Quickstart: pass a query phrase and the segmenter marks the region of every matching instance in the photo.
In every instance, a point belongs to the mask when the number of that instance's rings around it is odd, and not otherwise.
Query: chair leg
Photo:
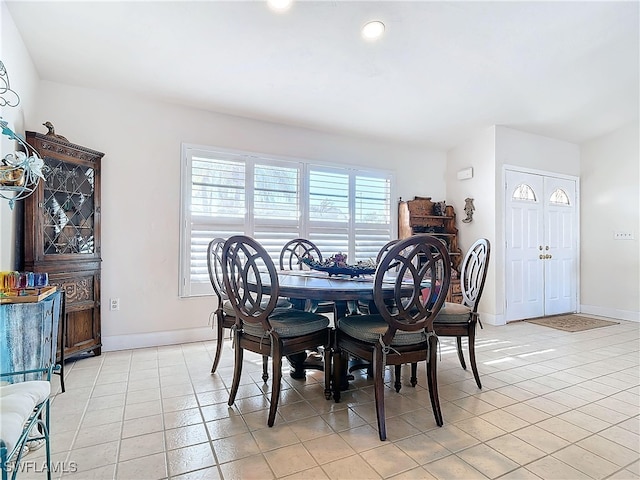
[[[262,378],[264,382],[267,382],[269,377],[268,372],[268,362],[269,356],[265,355],[263,355],[263,371]]]
[[[398,394],[401,389],[401,365],[395,365],[395,377],[394,388]]]
[[[475,355],[475,324],[471,325],[470,326],[468,339],[469,343],[469,353],[471,366],[474,377],[477,385],[479,389],[482,389],[482,386],[477,367]]]
[[[272,389],[268,421],[267,423],[270,428],[274,425],[281,387],[281,382],[282,374],[281,370],[282,362],[282,355],[280,346],[278,341],[273,338],[270,341],[276,342],[273,348],[272,367]]]
[[[47,480],[52,480],[51,469],[51,459],[50,436],[50,400],[51,399],[47,398],[45,408],[44,431],[43,435],[45,439],[46,464],[47,470]]]
[[[462,367],[465,371],[467,369],[466,364],[464,358],[462,347],[462,340],[460,336],[458,336],[457,338],[456,336],[457,348],[458,356]]]
[[[240,337],[241,333],[237,332],[234,338],[235,359],[234,362],[234,373],[231,387],[230,392],[228,404],[229,406],[233,405],[236,396],[238,391],[242,369],[243,361],[243,350],[240,345]]]
[[[217,331],[216,350],[213,363],[211,370],[211,374],[214,374],[218,366],[221,356],[223,346],[224,334],[224,328],[223,328],[221,315],[217,311],[215,316],[217,325],[216,326]]]
[[[427,366],[427,377],[429,393],[435,420],[438,427],[443,425],[442,413],[440,407],[438,391],[436,362],[437,360],[437,352],[438,340],[436,336],[430,336],[428,340],[429,341],[430,355]]]
[[[64,355],[62,352],[61,356],[62,355],[60,366],[60,371],[55,373],[58,373],[60,377],[60,381],[61,391],[63,393],[65,393],[66,389],[65,390],[64,370]]]
[[[380,440],[382,441],[386,440],[385,408],[384,407],[384,374],[383,355],[381,347],[375,345],[374,349],[373,360],[373,367],[374,387],[376,410],[377,420]]]
[[[8,458],[8,453],[6,448],[4,445],[0,447],[0,464],[1,480],[8,480],[8,471],[7,466]]]
[[[412,387],[415,387],[417,384],[417,363],[412,363],[411,366],[411,375],[410,382]]]
[[[325,392],[324,390],[325,397],[327,400],[331,399],[332,394],[331,389],[332,367],[332,354],[331,349],[328,344],[323,350],[324,370]]]

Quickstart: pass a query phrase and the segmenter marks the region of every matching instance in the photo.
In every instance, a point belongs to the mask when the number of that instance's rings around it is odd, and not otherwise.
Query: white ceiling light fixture
[[[365,24],[362,28],[361,32],[364,39],[372,41],[377,39],[381,37],[385,30],[385,26],[383,22],[375,20],[377,21],[371,21]]]
[[[267,4],[272,10],[280,13],[285,11],[289,9],[291,6],[293,2],[293,0],[267,0]]]

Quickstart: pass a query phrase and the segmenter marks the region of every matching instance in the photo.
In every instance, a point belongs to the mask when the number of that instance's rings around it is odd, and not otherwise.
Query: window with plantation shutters
[[[306,161],[277,158],[259,154],[218,149],[184,144],[183,147],[181,205],[180,297],[212,294],[206,260],[207,245],[214,238],[243,234],[251,236],[261,242],[277,265],[282,246],[291,239],[301,237],[311,239],[327,257],[339,252],[347,254],[349,263],[375,258],[380,248],[395,236],[395,221],[391,213],[392,175],[388,172],[312,164]]]

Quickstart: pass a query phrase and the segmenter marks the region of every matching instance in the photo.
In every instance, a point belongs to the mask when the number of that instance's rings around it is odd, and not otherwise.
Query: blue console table
[[[25,303],[0,304],[0,373],[39,369],[46,368],[56,363],[62,292],[55,292],[46,298],[37,302]],[[31,380],[42,380],[42,374],[31,373],[6,377],[2,380],[13,383]]]

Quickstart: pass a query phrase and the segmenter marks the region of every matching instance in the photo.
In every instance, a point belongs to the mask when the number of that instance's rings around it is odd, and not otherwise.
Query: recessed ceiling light
[[[269,7],[273,10],[277,12],[283,12],[289,9],[293,2],[293,0],[267,0]]]
[[[362,28],[362,36],[367,40],[374,40],[380,37],[384,33],[385,29],[385,25],[380,21],[372,21],[365,24]]]

